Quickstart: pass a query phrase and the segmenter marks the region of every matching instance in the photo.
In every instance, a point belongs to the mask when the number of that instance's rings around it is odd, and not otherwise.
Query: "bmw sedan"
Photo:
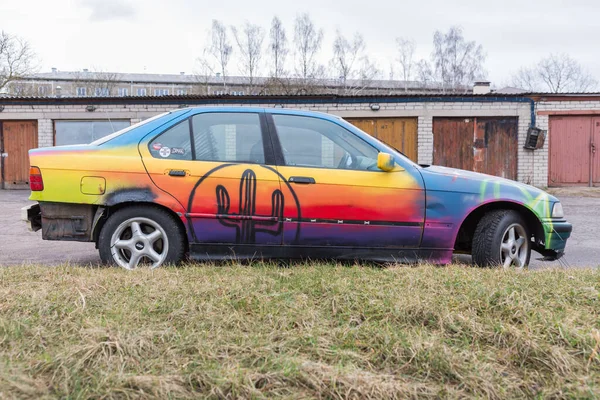
[[[564,218],[562,206],[556,198],[536,188],[497,177],[436,166],[417,165],[402,154],[336,116],[314,112],[277,109],[199,107],[175,110],[149,119],[87,145],[63,146],[30,150],[30,199],[38,203],[23,209],[23,218],[46,240],[95,242],[103,262],[130,269],[175,264],[188,257],[197,260],[248,259],[327,259],[449,263],[454,253],[471,253],[475,265],[526,268],[533,250],[552,260],[562,257],[572,228]]]

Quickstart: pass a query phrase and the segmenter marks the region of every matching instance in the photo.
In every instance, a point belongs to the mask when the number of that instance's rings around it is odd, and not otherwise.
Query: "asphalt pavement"
[[[55,265],[65,263],[80,265],[96,265],[100,263],[98,253],[93,243],[42,241],[41,232],[29,232],[25,223],[20,220],[22,207],[33,203],[28,200],[29,192],[17,190],[0,190],[0,266],[30,264]],[[564,192],[559,196],[563,204],[567,220],[574,225],[574,231],[568,243],[565,257],[561,261],[547,262],[538,261],[539,254],[533,252],[531,266],[535,268],[546,267],[600,267],[600,197],[576,196]],[[471,257],[461,257],[459,261],[468,262]]]

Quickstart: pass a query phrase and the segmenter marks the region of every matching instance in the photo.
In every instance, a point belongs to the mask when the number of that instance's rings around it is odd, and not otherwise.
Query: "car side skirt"
[[[299,246],[239,245],[217,244],[190,244],[190,258],[197,261],[228,260],[258,260],[291,259],[319,260],[368,261],[392,263],[411,263],[426,262],[434,264],[447,264],[451,262],[453,249],[442,249],[396,248],[392,249],[331,246]]]

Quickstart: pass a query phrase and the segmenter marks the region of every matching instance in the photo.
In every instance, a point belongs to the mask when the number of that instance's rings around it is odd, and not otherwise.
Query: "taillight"
[[[37,167],[32,166],[31,168],[30,166],[30,178],[29,176],[30,187],[31,191],[43,191],[44,188],[43,181],[40,169]]]

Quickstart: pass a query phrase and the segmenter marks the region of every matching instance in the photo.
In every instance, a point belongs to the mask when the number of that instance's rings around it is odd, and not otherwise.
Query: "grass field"
[[[600,392],[600,270],[559,270],[512,272],[456,266],[439,268],[429,266],[385,268],[304,263],[290,268],[259,264],[251,266],[192,266],[129,273],[118,268],[96,269],[77,267],[10,267],[0,269],[0,398],[275,398],[506,398],[599,398]]]

